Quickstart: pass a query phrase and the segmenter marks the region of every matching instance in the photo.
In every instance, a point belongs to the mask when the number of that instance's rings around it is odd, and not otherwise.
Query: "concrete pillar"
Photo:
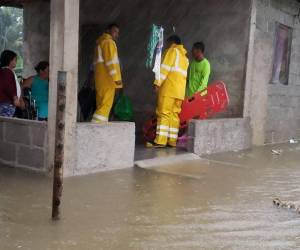
[[[49,94],[49,101],[48,114],[49,112],[48,121],[48,156],[49,168],[53,169],[54,154],[55,132],[56,109],[57,93],[57,71],[62,70],[63,62],[63,45],[64,41],[63,37],[64,9],[64,1],[56,0],[51,0],[50,5],[50,51],[49,55],[50,71]]]
[[[266,125],[267,117],[268,91],[268,85],[271,79],[272,65],[269,61],[272,61],[273,47],[273,39],[264,33],[256,29],[256,35],[254,50],[255,50],[254,55],[255,60],[254,61],[252,81],[251,104],[250,114],[251,120],[251,124],[253,135],[252,141],[254,145],[261,145],[265,144]]]
[[[250,116],[251,104],[252,81],[253,66],[254,58],[254,42],[256,26],[256,0],[252,0],[251,3],[251,15],[250,20],[249,35],[248,40],[249,38],[248,47],[247,57],[246,68],[245,87],[244,96],[244,104],[243,117],[248,117]]]
[[[73,156],[74,136],[76,127],[77,113],[77,97],[78,75],[78,55],[79,33],[79,10],[80,0],[51,0],[50,42],[50,77],[49,100],[49,116],[48,127],[49,149],[49,163],[52,170],[53,165],[54,151],[55,128],[57,87],[57,71],[62,70],[67,72],[66,107],[66,120],[65,155],[65,171],[68,172],[72,171],[74,157]]]
[[[75,157],[73,157],[75,150],[75,137],[77,117],[77,110],[78,100],[77,96],[78,88],[78,62],[79,58],[78,54],[79,50],[79,16],[80,0],[65,0],[65,19],[64,26],[65,24],[64,33],[64,53],[63,70],[67,72],[67,78],[66,101],[66,114],[65,121],[66,119],[65,138],[65,153],[64,162],[65,170],[66,174],[74,171],[75,166],[74,161]]]
[[[256,24],[257,20],[257,0],[252,0],[252,6],[251,23],[249,39],[249,45],[247,65],[247,70],[244,107],[244,117],[250,117],[251,121],[252,135],[252,143],[255,145],[263,145],[265,142],[265,131],[267,112],[268,90],[268,84],[270,80],[272,69],[272,63],[271,65],[273,50],[273,38],[259,29]]]

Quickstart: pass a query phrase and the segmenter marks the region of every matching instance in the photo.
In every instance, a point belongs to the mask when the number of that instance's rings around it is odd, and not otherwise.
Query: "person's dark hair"
[[[0,68],[9,66],[9,65],[13,59],[17,57],[17,54],[14,52],[10,50],[5,50],[1,53],[0,60]]]
[[[201,41],[202,42],[198,42],[194,43],[193,48],[193,49],[200,50],[201,50],[203,54],[205,50],[205,44]]]
[[[167,40],[167,42],[172,43],[174,43],[178,45],[182,44],[181,39],[178,35],[174,35],[170,36]]]
[[[106,30],[111,31],[114,27],[119,28],[119,25],[116,23],[109,23],[111,24],[107,25]]]
[[[38,63],[35,67],[36,72],[39,74],[41,70],[42,71],[45,70],[48,66],[49,68],[49,62],[45,61],[42,61]]]

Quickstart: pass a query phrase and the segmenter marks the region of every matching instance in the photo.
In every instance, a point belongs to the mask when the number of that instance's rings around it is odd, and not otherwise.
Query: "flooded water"
[[[273,198],[278,197],[284,200],[300,201],[300,144],[257,148],[247,152],[220,154],[198,161],[184,164],[146,169],[137,168],[100,174],[91,176],[65,179],[61,221],[55,222],[50,221],[52,179],[6,168],[0,168],[0,250],[21,249],[39,250],[56,249],[68,250],[89,249],[240,249],[300,249],[300,216],[290,211],[275,208],[272,204]],[[271,148],[279,148],[283,150],[280,156],[271,155]]]

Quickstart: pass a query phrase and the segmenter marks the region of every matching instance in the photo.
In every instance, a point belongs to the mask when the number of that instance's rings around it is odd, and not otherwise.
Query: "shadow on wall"
[[[136,115],[137,128],[139,132],[140,125],[155,108],[155,95],[152,89],[153,73],[145,68],[146,49],[152,23],[163,25],[166,37],[172,34],[173,26],[177,27],[175,32],[181,36],[186,48],[190,50],[195,41],[203,40],[206,44],[207,56],[212,65],[212,75],[209,82],[221,78],[227,85],[231,101],[228,111],[222,117],[237,117],[242,116],[243,106],[244,78],[249,26],[251,0],[245,0],[191,0],[185,1],[171,0],[149,1],[141,0],[125,1],[83,0],[81,4],[81,12],[80,68],[79,73],[80,85],[86,79],[89,66],[92,62],[95,40],[100,35],[107,24],[114,21],[118,22],[121,28],[120,38],[118,44],[123,73],[123,79],[126,84],[126,92],[131,98],[134,104]]]

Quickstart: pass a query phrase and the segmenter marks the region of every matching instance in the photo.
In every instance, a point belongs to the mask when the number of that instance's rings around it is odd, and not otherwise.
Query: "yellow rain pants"
[[[156,144],[165,145],[167,144],[171,146],[175,147],[177,142],[180,123],[179,117],[178,116],[181,111],[182,100],[160,95],[158,99],[158,104],[156,112],[157,116],[157,135],[155,141]]]

